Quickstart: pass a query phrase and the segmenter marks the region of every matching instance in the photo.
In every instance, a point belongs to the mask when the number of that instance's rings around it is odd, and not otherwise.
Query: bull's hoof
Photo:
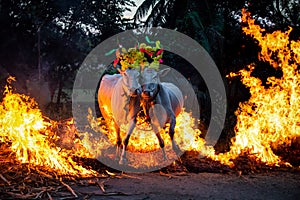
[[[119,161],[120,166],[121,165],[125,165],[124,164],[128,163],[128,162],[127,158],[121,157]]]

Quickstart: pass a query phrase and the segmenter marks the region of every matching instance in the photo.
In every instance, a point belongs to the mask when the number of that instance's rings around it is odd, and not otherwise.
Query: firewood
[[[52,195],[51,197],[50,193],[46,192],[47,196],[48,196],[49,200],[53,200]]]
[[[74,190],[67,184],[65,183],[61,180],[60,181],[62,184],[63,185],[70,191],[72,195],[75,195],[73,196],[77,198],[78,197]]]
[[[0,178],[9,185],[11,185],[9,181],[1,174],[0,173]]]

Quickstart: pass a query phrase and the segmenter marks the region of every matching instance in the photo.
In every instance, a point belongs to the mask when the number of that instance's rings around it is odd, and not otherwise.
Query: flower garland
[[[121,70],[125,70],[128,68],[133,68],[138,70],[139,71],[143,70],[146,67],[152,68],[156,70],[160,69],[159,68],[159,64],[163,62],[162,58],[163,54],[163,50],[160,46],[160,41],[156,41],[155,43],[155,47],[152,47],[143,43],[140,44],[140,45],[133,48],[129,48],[127,51],[126,48],[125,48],[117,49],[116,52],[116,58],[114,61],[114,67],[117,67],[118,64],[121,65]]]

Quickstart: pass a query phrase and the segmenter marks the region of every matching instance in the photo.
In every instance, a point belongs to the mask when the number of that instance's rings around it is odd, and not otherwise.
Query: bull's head
[[[162,77],[166,75],[170,70],[170,68],[167,68],[157,72],[155,69],[151,68],[145,68],[142,73],[142,93],[141,95],[143,99],[148,100],[155,99],[156,96],[159,91],[160,87],[160,77]]]
[[[134,97],[140,94],[140,89],[141,87],[139,83],[139,79],[140,73],[135,69],[131,69],[127,68],[126,70],[119,70],[120,74],[122,75],[123,87],[123,88],[128,96]]]

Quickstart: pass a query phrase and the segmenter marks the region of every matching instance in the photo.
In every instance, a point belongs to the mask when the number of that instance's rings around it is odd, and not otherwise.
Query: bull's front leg
[[[179,155],[181,151],[180,150],[180,149],[174,139],[175,130],[176,122],[176,117],[174,113],[172,113],[170,117],[170,120],[169,135],[172,142],[172,147],[174,151],[177,155]]]
[[[165,147],[164,141],[160,134],[160,130],[159,129],[158,130],[156,126],[152,126],[154,132],[155,132],[157,139],[158,137],[159,144],[162,150],[163,158],[165,160],[167,160],[167,158],[164,147]]]
[[[129,107],[129,127],[127,133],[122,142],[122,147],[123,145],[122,153],[119,162],[119,164],[124,164],[126,161],[127,163],[126,152],[127,146],[129,142],[130,137],[136,125],[137,119],[137,113],[139,112],[140,108],[139,106],[140,102],[138,98],[139,97],[134,97],[136,98],[130,98]]]
[[[159,144],[162,150],[163,158],[165,160],[167,160],[167,158],[164,147],[165,147],[164,141],[162,137],[161,136],[160,132],[161,130],[164,126],[166,122],[166,113],[163,108],[162,109],[159,105],[155,105],[153,106],[152,106],[149,112],[150,117],[151,121],[151,125],[153,130],[156,135],[157,138],[159,142]]]
[[[129,128],[125,137],[122,142],[123,147],[121,156],[119,161],[119,165],[120,163],[121,165],[126,163],[127,162],[126,153],[126,149],[129,142],[130,137],[136,125],[136,116],[135,118],[130,120],[129,127]]]

